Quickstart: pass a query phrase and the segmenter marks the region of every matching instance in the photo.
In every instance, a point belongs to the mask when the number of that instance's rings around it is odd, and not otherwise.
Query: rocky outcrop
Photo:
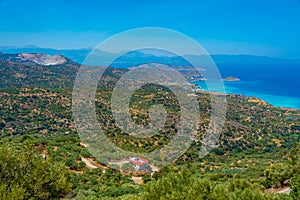
[[[52,55],[43,54],[39,53],[35,54],[21,53],[23,54],[18,54],[18,58],[19,58],[23,61],[31,61],[38,64],[43,65],[54,65],[65,64],[67,61],[68,60],[64,57],[58,54],[51,56]]]

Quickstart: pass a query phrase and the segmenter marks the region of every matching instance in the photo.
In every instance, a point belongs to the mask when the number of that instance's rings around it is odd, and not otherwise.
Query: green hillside
[[[198,151],[210,119],[210,96],[206,93],[197,93],[200,108],[199,127],[196,137],[190,148],[171,165],[152,174],[145,172],[138,173],[131,171],[113,169],[96,160],[81,141],[76,131],[72,116],[72,87],[79,65],[72,63],[61,65],[46,66],[38,65],[33,66],[7,61],[0,61],[1,88],[0,93],[0,169],[0,199],[57,199],[62,198],[85,199],[220,199],[300,199],[300,160],[299,156],[300,128],[300,111],[296,110],[276,108],[256,98],[237,95],[227,95],[228,110],[226,116],[226,123],[218,143],[211,153],[203,158],[199,158]],[[159,134],[148,138],[137,138],[125,133],[116,125],[111,112],[110,98],[112,93],[112,87],[125,71],[109,68],[99,84],[95,101],[97,117],[108,139],[120,148],[134,152],[149,152],[167,145],[177,132],[177,122],[180,117],[178,102],[172,93],[159,86],[148,85],[135,92],[130,101],[130,113],[137,124],[145,125],[149,124],[149,108],[156,103],[163,104],[168,113],[166,122]],[[289,195],[276,193],[285,189],[291,190]],[[138,179],[139,183],[132,181],[132,177]]]

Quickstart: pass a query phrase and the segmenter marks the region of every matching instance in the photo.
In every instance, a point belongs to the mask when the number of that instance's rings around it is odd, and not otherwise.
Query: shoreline
[[[254,93],[254,95],[250,94],[239,93],[231,92],[226,91],[226,87],[224,84],[225,92],[226,93],[223,93],[215,91],[209,91],[208,89],[202,88],[201,88],[199,84],[196,83],[200,81],[194,81],[189,83],[195,86],[201,91],[202,91],[206,92],[210,94],[227,95],[239,95],[251,98],[256,98],[267,103],[268,104],[279,109],[286,110],[295,111],[299,111],[300,109],[300,107],[295,105],[295,108],[294,106],[286,105],[276,105],[276,102],[274,105],[274,102],[267,100],[270,98],[277,99],[293,99],[293,100],[297,99],[297,97],[283,96],[269,94],[257,93],[259,95],[255,95],[255,92],[250,91],[250,93]],[[259,96],[265,96],[268,98],[261,97]],[[300,97],[299,100],[300,102]],[[285,100],[287,101],[289,100]]]

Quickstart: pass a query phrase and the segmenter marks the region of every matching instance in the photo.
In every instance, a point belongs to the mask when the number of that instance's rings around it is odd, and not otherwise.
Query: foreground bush
[[[243,179],[232,179],[225,182],[215,182],[210,180],[206,178],[202,178],[196,175],[188,176],[183,175],[185,174],[179,174],[171,173],[165,177],[153,182],[148,183],[145,188],[144,199],[151,200],[156,199],[167,200],[183,200],[181,199],[192,200],[198,199],[200,200],[204,199],[219,200],[235,200],[239,199],[248,200],[261,200],[290,199],[288,195],[270,194],[263,194],[261,186],[253,184]]]
[[[53,162],[50,160],[44,160],[43,157],[30,146],[14,146],[6,144],[2,144],[0,148],[0,199],[4,200],[9,199],[15,200],[22,199],[57,199],[69,193],[71,189],[68,179],[69,179],[68,170],[62,163]]]

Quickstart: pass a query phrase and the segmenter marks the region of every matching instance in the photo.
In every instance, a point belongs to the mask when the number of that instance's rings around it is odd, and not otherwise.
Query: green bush
[[[243,179],[231,179],[225,182],[221,182],[211,181],[209,179],[197,176],[198,175],[187,176],[185,173],[181,174],[169,173],[166,177],[147,183],[143,195],[143,199],[150,200],[156,199],[167,200],[183,200],[181,199],[195,200],[199,199],[200,200],[204,199],[213,200],[236,200],[240,199],[247,200],[258,200],[289,199],[288,195],[268,194],[263,194],[261,186],[251,183]]]
[[[283,182],[291,177],[293,173],[292,168],[286,163],[276,163],[278,164],[274,164],[267,169],[265,170],[264,174],[266,178],[266,187],[277,186],[279,186],[283,184]]]
[[[0,199],[10,199],[14,200],[21,199],[55,199],[63,196],[70,192],[71,188],[69,181],[69,174],[67,168],[61,163],[54,162],[50,159],[44,160],[40,154],[33,150],[32,146],[14,146],[6,144],[2,144],[0,148]]]
[[[300,198],[300,176],[299,174],[295,174],[291,179],[290,183],[291,187],[291,192],[290,196],[295,200],[299,200]]]

